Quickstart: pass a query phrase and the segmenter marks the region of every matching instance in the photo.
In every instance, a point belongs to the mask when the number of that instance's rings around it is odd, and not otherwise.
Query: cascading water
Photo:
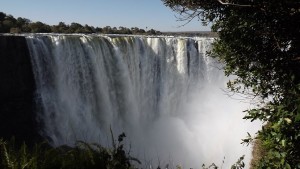
[[[238,145],[249,130],[253,130],[253,123],[251,126],[242,120],[245,105],[226,96],[220,88],[224,88],[227,80],[213,59],[206,56],[205,52],[209,50],[213,38],[188,38],[132,36],[58,35],[47,34],[49,35],[35,35],[26,37],[32,58],[32,62],[37,86],[37,100],[41,106],[38,119],[42,122],[44,127],[41,133],[50,140],[53,145],[72,144],[77,140],[82,140],[88,142],[97,142],[109,146],[110,140],[109,128],[111,127],[115,134],[125,132],[128,137],[128,145],[131,144],[133,155],[144,161],[144,165],[162,163],[171,166],[182,165],[186,167],[200,168],[203,163],[221,163],[225,155],[225,166],[233,163],[242,155],[246,153],[249,161],[249,148]]]

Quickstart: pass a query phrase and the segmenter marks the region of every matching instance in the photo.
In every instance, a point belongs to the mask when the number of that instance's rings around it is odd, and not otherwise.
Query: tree
[[[6,15],[5,13],[1,12],[0,13],[0,21],[3,21],[5,19]]]
[[[57,25],[52,26],[52,31],[56,33],[67,33],[67,32],[69,28],[70,27],[63,22],[59,22],[59,24]]]
[[[16,27],[16,19],[11,15],[7,15],[4,13],[0,12],[0,32],[3,33],[10,32],[10,29],[14,27]]]
[[[2,23],[2,28],[3,32],[9,32],[12,27],[14,27],[14,25],[13,21],[9,20],[7,20],[5,19]]]
[[[151,29],[146,32],[151,35],[156,35],[157,34],[155,30],[153,29]]]
[[[132,34],[131,30],[128,28],[120,26],[118,29],[118,32],[121,34]]]
[[[22,27],[22,25],[28,25],[31,21],[29,19],[18,17],[16,21],[16,23],[18,27]]]
[[[103,33],[108,34],[112,33],[112,28],[109,26],[104,27],[102,29]]]
[[[228,82],[228,87],[234,92],[240,92],[256,98],[260,98],[261,102],[256,105],[259,108],[247,110],[247,114],[245,118],[253,120],[260,119],[268,124],[258,133],[258,138],[262,140],[263,146],[267,149],[267,153],[260,162],[259,167],[266,168],[266,166],[273,168],[295,168],[300,167],[300,56],[300,2],[289,0],[266,0],[262,1],[242,0],[163,0],[164,4],[180,14],[179,20],[189,21],[196,18],[205,23],[212,22],[212,30],[218,32],[219,37],[213,45],[212,56],[217,58],[224,63],[224,68],[226,75],[238,75],[235,80]]]
[[[80,30],[84,29],[83,28],[83,26],[81,24],[73,22],[73,24],[72,22],[69,28],[68,33],[80,33]]]
[[[96,33],[102,33],[103,31],[103,29],[102,28],[96,27],[95,30]]]
[[[7,15],[5,18],[5,20],[12,22],[14,24],[18,21],[11,15]]]
[[[92,26],[88,26],[90,25],[85,24],[84,29],[84,33],[95,33],[95,28]]]
[[[50,26],[45,24],[41,22],[35,22],[28,24],[28,25],[32,33],[49,33],[51,32],[51,28]]]

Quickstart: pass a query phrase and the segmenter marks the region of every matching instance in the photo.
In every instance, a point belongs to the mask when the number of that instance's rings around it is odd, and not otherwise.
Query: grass
[[[263,156],[264,157],[267,153],[266,149],[264,148],[261,140],[259,139],[255,139],[253,145],[252,155],[252,159],[250,163],[250,169],[253,169],[258,168],[260,160],[261,160]]]
[[[105,148],[100,145],[95,143],[91,144],[86,143],[79,140],[74,147],[70,147],[65,145],[55,148],[46,143],[37,144],[30,149],[26,144],[19,145],[15,145],[14,139],[7,141],[0,138],[0,168],[3,169],[97,169],[132,169],[134,168],[131,162],[133,161],[140,162],[136,159],[131,157],[123,148],[122,142],[126,134],[121,134],[118,139],[118,142],[113,141],[113,148]]]

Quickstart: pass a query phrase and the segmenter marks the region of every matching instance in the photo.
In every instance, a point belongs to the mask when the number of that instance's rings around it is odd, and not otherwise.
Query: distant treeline
[[[135,27],[130,28],[122,27],[120,26],[119,28],[107,26],[102,28],[98,27],[95,27],[87,25],[88,24],[83,25],[74,22],[69,25],[64,23],[65,22],[59,22],[58,25],[48,25],[44,23],[37,21],[39,22],[33,22],[30,20],[26,18],[19,17],[15,19],[12,15],[8,15],[2,12],[0,12],[0,33],[85,33],[87,34],[92,33],[115,34],[139,34],[154,35],[158,35],[163,34],[159,31],[157,31],[153,29],[146,30]]]
[[[194,37],[218,37],[218,36],[217,32],[205,31],[188,31],[184,32],[163,32],[164,35],[169,36],[179,36]]]

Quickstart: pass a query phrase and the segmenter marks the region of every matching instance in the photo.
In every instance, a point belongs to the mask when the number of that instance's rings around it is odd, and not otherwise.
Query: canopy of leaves
[[[224,63],[224,70],[227,75],[237,75],[237,78],[233,81],[228,82],[228,87],[234,92],[240,92],[262,100],[256,109],[246,110],[247,114],[245,118],[253,120],[260,119],[267,123],[269,127],[265,127],[259,133],[258,137],[262,140],[262,144],[268,149],[268,154],[262,158],[259,167],[284,168],[300,168],[300,78],[300,1],[286,0],[207,0],[162,0],[164,4],[180,14],[180,19],[188,21],[192,19],[197,18],[203,22],[212,22],[212,30],[218,32],[219,37],[214,44],[211,56],[215,57]]]

